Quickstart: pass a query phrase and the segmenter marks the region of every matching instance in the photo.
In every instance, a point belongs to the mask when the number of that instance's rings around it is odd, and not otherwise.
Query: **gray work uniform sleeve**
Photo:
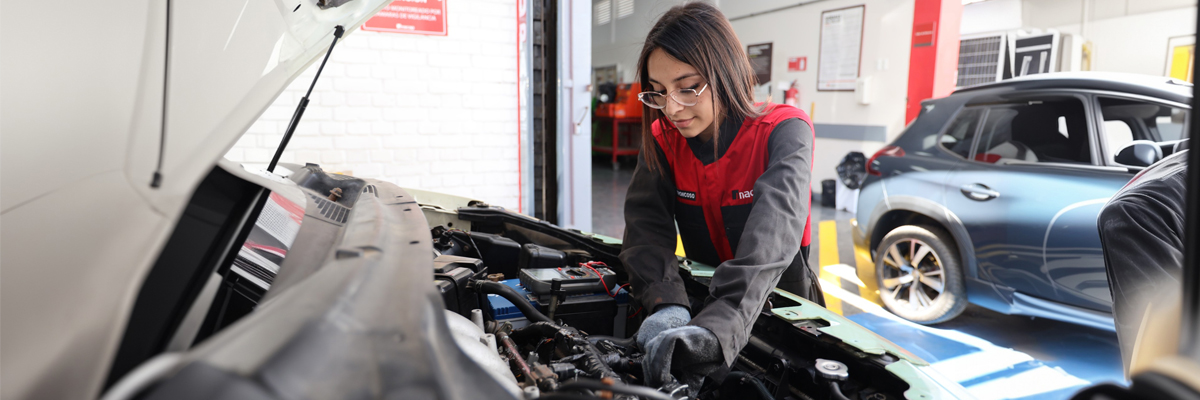
[[[682,279],[678,272],[679,262],[675,254],[677,242],[675,221],[675,185],[673,181],[673,174],[663,151],[655,141],[653,148],[640,152],[639,161],[629,186],[624,207],[624,214],[626,225],[620,259],[630,277],[631,288],[634,295],[645,308],[646,316],[662,305],[680,305],[685,307],[689,304]],[[645,159],[649,156],[658,157],[660,168],[650,172]]]
[[[734,258],[726,261],[717,267],[710,285],[710,296],[705,307],[690,323],[711,330],[718,338],[726,365],[730,365],[748,341],[752,326],[763,307],[767,296],[775,287],[781,276],[799,253],[809,209],[811,163],[813,148],[813,134],[808,124],[798,119],[790,119],[777,125],[768,141],[769,162],[766,169],[755,183],[753,205]]]
[[[1099,214],[1098,223],[1113,306],[1116,330],[1123,361],[1128,369],[1135,343],[1148,307],[1166,293],[1180,290],[1183,275],[1186,192],[1186,167],[1177,173],[1127,189],[1113,198]]]

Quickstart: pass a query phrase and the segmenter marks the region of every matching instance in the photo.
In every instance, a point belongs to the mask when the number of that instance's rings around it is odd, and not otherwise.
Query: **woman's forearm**
[[[643,151],[628,190],[624,210],[626,226],[620,258],[630,276],[632,293],[649,312],[659,305],[676,304],[687,307],[688,303],[682,280],[678,272],[678,261],[674,253],[676,246],[676,231],[674,223],[674,185],[670,178],[671,172],[663,154],[657,146],[649,151]],[[660,170],[650,171],[642,158],[649,156],[660,156]]]

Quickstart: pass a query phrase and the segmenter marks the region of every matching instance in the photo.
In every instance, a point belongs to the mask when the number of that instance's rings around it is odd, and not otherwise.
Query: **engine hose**
[[[501,283],[482,280],[475,280],[470,282],[468,286],[485,293],[499,295],[514,304],[530,322],[543,322],[552,323],[553,321],[547,317],[531,304],[528,299],[523,296],[514,289]]]
[[[609,360],[589,341],[583,339],[581,334],[573,329],[565,328],[553,323],[545,322],[538,322],[513,331],[509,337],[516,343],[531,343],[547,338],[566,341],[565,344],[571,347],[575,356],[571,357],[571,362],[586,375],[598,379],[611,378],[618,382],[622,381],[621,376],[614,371],[609,365],[619,362],[619,355]]]
[[[572,332],[556,324],[549,322],[537,322],[515,330],[510,334],[515,342],[527,344],[533,343],[545,338],[553,338],[557,335],[573,340],[576,335]]]
[[[585,374],[591,377],[599,379],[610,378],[619,383],[623,381],[620,375],[616,374],[594,346],[590,344],[582,345],[584,357],[580,359],[577,365]]]
[[[829,381],[831,389],[831,393],[835,399],[840,400],[850,400],[842,392],[836,381]]]
[[[749,382],[756,390],[761,398],[767,400],[772,400],[775,398],[769,392],[761,380],[750,374],[740,371],[732,371],[727,374],[726,379],[737,379]]]
[[[637,337],[632,337],[624,339],[620,339],[612,336],[596,335],[591,335],[588,339],[592,344],[596,344],[598,342],[602,340],[606,340],[611,342],[615,345],[626,348],[633,348],[636,338]]]

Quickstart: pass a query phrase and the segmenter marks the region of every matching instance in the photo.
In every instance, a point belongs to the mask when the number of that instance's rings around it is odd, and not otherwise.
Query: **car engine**
[[[823,320],[791,322],[769,317],[770,303],[756,323],[750,341],[731,368],[708,377],[696,388],[675,379],[660,387],[648,387],[642,365],[643,354],[633,339],[646,312],[631,297],[625,275],[617,257],[619,246],[594,237],[482,205],[458,209],[459,227],[470,221],[466,231],[444,221],[431,229],[434,245],[434,275],[446,306],[447,319],[461,348],[513,392],[524,398],[582,399],[586,398],[627,399],[902,399],[909,385],[884,368],[898,357],[866,354],[820,332]],[[688,291],[697,312],[707,291],[705,279],[688,279]],[[772,299],[781,305],[788,299]]]

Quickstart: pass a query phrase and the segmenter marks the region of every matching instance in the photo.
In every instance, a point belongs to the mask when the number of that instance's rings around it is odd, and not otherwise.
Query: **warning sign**
[[[807,57],[790,57],[788,60],[788,72],[801,72],[806,71],[807,67]]]
[[[394,0],[363,25],[361,30],[434,35],[447,35],[446,11],[445,0]]]

